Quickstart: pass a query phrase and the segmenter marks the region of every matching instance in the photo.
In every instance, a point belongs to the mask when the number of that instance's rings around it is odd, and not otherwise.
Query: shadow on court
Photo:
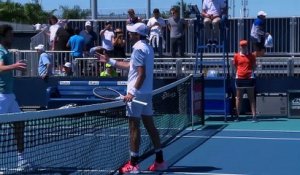
[[[225,128],[228,124],[215,124],[213,125],[208,125],[196,130],[187,129],[177,136],[174,140],[164,147],[164,157],[168,164],[169,168],[166,172],[176,173],[179,172],[208,172],[216,170],[220,170],[220,168],[211,166],[173,166],[182,159],[187,156],[197,148],[206,142],[210,138],[214,136]],[[152,156],[147,158],[140,163],[141,170],[146,170],[148,166],[152,163],[156,156],[152,155]],[[152,174],[157,174],[156,172]]]

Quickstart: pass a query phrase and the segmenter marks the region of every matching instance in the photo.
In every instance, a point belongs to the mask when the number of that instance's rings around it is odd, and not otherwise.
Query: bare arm
[[[9,65],[4,65],[3,61],[0,61],[0,72],[2,72],[14,70],[25,70],[26,68],[26,63],[21,62],[19,61],[13,64]]]
[[[104,63],[108,63],[117,68],[122,69],[129,69],[130,67],[130,63],[127,61],[119,61],[109,58],[110,57],[106,54],[95,53],[95,55],[94,56],[99,59],[99,61]]]

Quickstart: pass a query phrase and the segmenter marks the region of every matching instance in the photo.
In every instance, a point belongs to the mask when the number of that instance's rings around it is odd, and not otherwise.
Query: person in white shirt
[[[49,36],[49,41],[50,49],[53,50],[54,50],[54,41],[56,34],[57,30],[61,27],[58,22],[58,20],[56,16],[52,15],[51,17],[50,15],[49,21],[48,19],[50,25],[49,30],[49,32],[47,33]]]
[[[112,25],[110,21],[107,21],[105,25],[105,28],[104,29],[100,31],[100,34],[102,42],[102,47],[106,50],[108,55],[111,56],[112,56],[114,47],[113,46],[113,40],[115,35],[112,29]]]
[[[224,0],[203,0],[202,8],[202,12],[201,14],[204,18],[205,38],[207,45],[217,45],[218,43],[218,39],[220,34],[220,30],[219,27],[222,15],[226,13],[226,4]]]
[[[148,33],[148,27],[143,23],[137,23],[133,25],[127,25],[126,27],[129,34],[129,38],[133,45],[133,50],[131,56],[130,61],[119,61],[112,59],[111,60],[107,54],[95,54],[101,61],[109,64],[120,69],[129,69],[127,88],[127,94],[124,98],[124,102],[126,102],[126,114],[129,118],[130,138],[130,160],[124,166],[119,169],[119,174],[138,173],[139,169],[138,163],[139,159],[139,148],[141,140],[140,123],[142,121],[151,139],[155,149],[156,157],[155,162],[149,167],[149,171],[158,171],[167,169],[167,166],[164,160],[158,131],[154,124],[153,117],[152,102],[153,80],[154,58],[154,52],[152,47],[148,44],[146,40]],[[149,103],[145,106],[132,102],[133,98]]]
[[[153,17],[149,19],[147,25],[150,29],[150,42],[157,53],[158,51],[159,56],[162,56],[162,51],[165,47],[165,43],[163,35],[166,25],[165,21],[161,16],[160,18],[160,13],[159,9],[155,8],[153,11]]]

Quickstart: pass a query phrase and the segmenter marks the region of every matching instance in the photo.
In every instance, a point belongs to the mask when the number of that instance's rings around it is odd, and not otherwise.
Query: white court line
[[[271,140],[288,141],[300,141],[300,138],[279,138],[263,137],[239,137],[223,136],[182,136],[185,138],[203,138],[208,139],[206,138],[213,139],[240,139],[257,140]]]
[[[241,129],[225,129],[222,131],[230,131],[245,132],[275,132],[290,133],[300,133],[300,131],[290,130],[257,130]]]
[[[245,174],[239,174],[223,173],[207,173],[191,172],[157,172],[155,173],[162,174],[173,174],[188,175],[247,175]],[[141,173],[145,173],[145,174],[149,173],[153,173],[155,172],[147,171],[141,171]]]

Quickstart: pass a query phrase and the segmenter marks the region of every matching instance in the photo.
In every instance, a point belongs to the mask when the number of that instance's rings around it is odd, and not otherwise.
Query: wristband
[[[137,89],[133,87],[129,89],[128,92],[129,93],[133,95],[134,97],[136,95],[137,91]]]
[[[113,59],[109,59],[109,60],[110,61],[106,62],[112,66],[116,66],[115,65],[117,61]]]

